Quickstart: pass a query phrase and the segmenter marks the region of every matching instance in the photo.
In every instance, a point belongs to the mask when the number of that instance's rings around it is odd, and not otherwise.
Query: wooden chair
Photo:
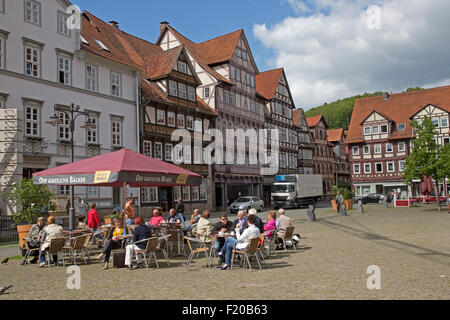
[[[268,242],[264,233],[263,232],[260,236],[258,243],[257,252],[260,256],[263,263],[265,264],[265,256],[264,256],[265,254],[267,258],[268,256],[269,258],[270,250]],[[264,254],[263,252],[264,250]]]
[[[233,250],[233,252],[231,262],[231,266],[230,270],[232,270],[235,256],[236,255],[244,256],[242,257],[245,258],[240,261],[244,263],[244,269],[248,263],[248,265],[251,271],[252,269],[250,261],[250,257],[255,257],[259,267],[261,271],[263,269],[259,260],[258,247],[260,237],[257,237],[250,240],[247,250],[236,250],[238,249]]]
[[[93,235],[93,233],[88,233],[83,236],[85,236],[85,240],[82,251],[81,252],[87,256],[87,259],[90,263],[90,247],[89,247],[91,239],[92,239]]]
[[[83,235],[73,238],[70,245],[68,246],[64,246],[63,249],[69,251],[70,257],[71,257],[74,264],[74,265],[78,265],[76,263],[76,257],[77,253],[82,251],[85,248],[86,238],[91,236],[87,235]],[[87,263],[86,258],[84,258],[85,262],[86,265]]]
[[[66,240],[65,238],[55,238],[50,240],[50,245],[47,250],[43,251],[41,251],[40,255],[45,254],[47,255],[48,266],[50,269],[50,255],[56,255],[61,252],[62,254],[63,266],[65,266],[64,254],[64,250],[63,250]]]
[[[153,237],[151,238],[139,241],[135,243],[147,241],[147,244],[145,249],[144,250],[138,249],[133,248],[132,255],[132,257],[135,253],[136,255],[141,254],[143,255],[144,261],[147,269],[149,269],[149,264],[151,261],[152,254],[154,258],[157,268],[159,269],[158,261],[157,260],[156,253],[158,245],[158,239],[157,237]],[[147,261],[147,256],[149,257]]]
[[[185,265],[186,268],[190,266],[194,257],[195,254],[198,254],[202,252],[205,254],[206,264],[210,268],[209,254],[208,253],[209,249],[206,247],[201,245],[203,242],[195,238],[184,237],[184,239],[186,239],[188,246],[190,250],[190,255]],[[201,247],[194,249],[192,248],[191,242],[199,243]]]
[[[22,248],[26,251],[22,261],[22,265],[24,265],[28,264],[28,259],[31,253],[36,252],[37,252],[41,249],[39,248],[35,248],[31,249],[28,244],[28,242],[26,238],[22,238],[23,247]]]
[[[285,233],[283,237],[281,237],[285,251],[287,251],[286,242],[286,241],[291,239],[294,250],[296,250],[295,242],[293,241],[294,231],[295,227],[293,226],[289,226],[288,228],[287,226]]]

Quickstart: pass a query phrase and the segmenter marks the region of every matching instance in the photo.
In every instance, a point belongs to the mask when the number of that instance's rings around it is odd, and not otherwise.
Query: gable
[[[376,122],[386,121],[391,122],[392,122],[392,120],[385,116],[375,111],[373,111],[361,124]]]
[[[429,104],[414,115],[410,118],[413,119],[426,117],[439,116],[444,115],[449,113],[447,111],[435,106],[431,104]]]

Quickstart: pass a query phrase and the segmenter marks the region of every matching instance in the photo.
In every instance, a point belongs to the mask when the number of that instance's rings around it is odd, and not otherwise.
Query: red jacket
[[[99,219],[97,211],[95,209],[91,209],[88,213],[88,219],[87,224],[90,228],[95,229],[96,229],[101,225]]]

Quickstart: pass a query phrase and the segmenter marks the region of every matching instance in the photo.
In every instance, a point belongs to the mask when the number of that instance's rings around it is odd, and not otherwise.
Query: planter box
[[[23,238],[25,238],[27,237],[29,232],[31,229],[32,225],[19,225],[17,226],[17,230],[19,237],[19,242],[20,248],[22,248],[24,247]]]
[[[353,200],[351,199],[347,199],[349,200],[344,200],[345,205],[347,210],[349,210],[353,209]]]

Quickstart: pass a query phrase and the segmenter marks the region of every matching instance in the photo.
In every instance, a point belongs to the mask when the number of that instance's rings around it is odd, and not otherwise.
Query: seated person
[[[133,244],[128,245],[126,248],[125,264],[129,270],[131,267],[131,256],[132,250],[145,250],[148,241],[141,241],[151,238],[151,230],[145,225],[144,220],[140,217],[134,218],[134,223],[136,226],[134,230],[133,237]],[[139,268],[143,266],[142,261],[142,255],[137,253],[137,264],[136,268]]]
[[[169,215],[164,219],[164,221],[169,223],[173,223],[182,224],[184,228],[185,226],[185,222],[183,216],[180,214],[176,213],[175,209],[170,209]]]
[[[255,225],[259,229],[261,234],[264,233],[264,223],[263,223],[261,218],[257,216],[257,212],[256,209],[252,209],[254,208],[250,209],[248,215],[255,215],[256,218]]]
[[[237,215],[237,219],[233,222],[235,229],[237,225],[240,225],[240,232],[243,233],[248,226],[247,222],[247,218],[245,212],[241,210],[242,211],[238,211]]]
[[[266,224],[264,226],[264,233],[266,237],[270,239],[272,236],[276,227],[276,220],[277,212],[273,210],[270,210],[268,216],[268,220]]]
[[[39,267],[45,266],[45,256],[44,252],[49,249],[50,245],[52,239],[59,238],[64,238],[63,228],[55,223],[56,221],[55,216],[49,216],[47,219],[47,223],[48,225],[44,228],[44,232],[41,239],[42,245],[39,252],[40,256],[40,263]],[[56,266],[57,264],[58,256],[53,254],[53,260]]]
[[[154,211],[153,209],[153,217],[150,219],[149,224],[151,226],[158,226],[162,223],[164,219],[163,218],[160,214],[159,210],[155,209]]]
[[[123,241],[126,234],[126,230],[123,226],[123,221],[120,219],[114,219],[113,224],[114,222],[115,228],[112,235],[112,239],[106,239],[103,249],[103,251],[100,255],[95,258],[99,260],[103,258],[103,264],[104,262],[103,270],[108,269],[108,264],[112,250],[116,249],[120,249]]]
[[[216,223],[213,228],[212,233],[214,234],[225,233],[229,233],[233,231],[234,231],[234,226],[232,222],[228,220],[227,214],[223,214],[220,218],[219,222]],[[221,237],[217,237],[214,243],[214,248],[217,254],[218,253],[222,250],[222,249],[225,242],[225,238]],[[223,262],[222,259],[221,262]]]
[[[211,223],[208,219],[210,218],[210,214],[209,210],[204,210],[200,219],[197,225],[197,233],[200,240],[205,243],[210,243],[211,241],[211,227],[212,227]]]
[[[45,224],[45,220],[42,216],[37,219],[37,223],[32,226],[27,236],[26,240],[30,249],[35,249],[40,247],[41,243],[41,238],[44,231]],[[39,253],[38,251],[34,251],[30,254],[34,257],[29,263],[36,264],[38,260]]]
[[[220,256],[224,257],[225,263],[221,268],[221,270],[226,270],[231,266],[231,262],[232,252],[234,249],[241,250],[246,250],[248,247],[251,239],[260,237],[260,233],[259,229],[255,225],[256,219],[256,215],[249,215],[247,222],[249,227],[241,234],[241,226],[238,224],[236,227],[236,239],[231,237],[227,238],[223,247],[219,255]]]
[[[192,231],[193,229],[197,224],[201,217],[200,214],[200,210],[196,208],[191,216],[191,221],[190,219],[191,224],[187,228],[186,227],[187,231]]]
[[[78,218],[79,222],[78,223],[77,230],[83,230],[92,231],[92,230],[85,222],[85,217],[84,215],[80,215]]]

